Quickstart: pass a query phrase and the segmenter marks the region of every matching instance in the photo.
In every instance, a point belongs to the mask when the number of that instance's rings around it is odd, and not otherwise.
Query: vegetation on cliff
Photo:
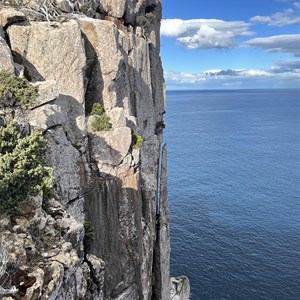
[[[99,103],[94,103],[91,110],[90,115],[94,116],[94,119],[91,125],[92,125],[92,129],[95,131],[107,131],[111,129],[112,125],[111,125],[109,116],[107,116],[101,104]]]
[[[30,196],[35,196],[43,190],[51,188],[52,182],[52,169],[46,166],[43,158],[46,150],[47,144],[45,139],[39,131],[35,131],[28,135],[22,132],[22,126],[18,125],[11,117],[1,118],[4,122],[0,128],[0,211],[11,215],[17,212],[19,206],[22,201],[28,200]],[[0,107],[10,114],[14,115],[13,111],[17,108],[27,109],[33,105],[38,94],[37,89],[33,86],[24,78],[20,78],[8,73],[0,72]]]
[[[8,107],[13,108],[18,106],[24,109],[28,109],[34,102],[38,94],[37,88],[30,84],[28,80],[24,78],[20,78],[15,76],[16,75],[9,74],[5,72],[0,72],[0,107],[6,108]]]
[[[138,149],[142,146],[143,142],[143,138],[139,135],[134,133],[133,135],[132,133],[132,137],[131,148],[134,149]]]
[[[151,12],[149,12],[144,15],[138,16],[136,20],[138,26],[139,26],[144,29],[146,35],[148,35],[150,32],[151,25],[153,22],[155,18],[155,15]]]
[[[30,196],[35,196],[43,190],[52,186],[52,169],[47,167],[43,158],[47,146],[46,141],[42,134],[40,132],[36,131],[27,136],[22,136],[20,126],[15,123],[11,120],[8,120],[6,127],[1,127],[0,130],[0,210],[8,214],[12,214],[16,213],[21,202],[29,199]]]

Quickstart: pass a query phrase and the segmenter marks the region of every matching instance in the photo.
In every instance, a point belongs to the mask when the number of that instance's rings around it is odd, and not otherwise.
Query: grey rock
[[[27,70],[33,82],[47,80],[55,80],[58,88],[60,103],[64,112],[69,116],[67,122],[63,125],[64,129],[68,132],[68,136],[72,143],[85,143],[83,132],[86,128],[78,128],[76,121],[76,117],[84,115],[85,93],[85,85],[84,87],[86,60],[85,51],[79,26],[75,20],[70,21],[56,24],[52,26],[44,22],[33,22],[24,26],[17,26],[13,25],[9,27],[8,32],[10,39],[12,50],[16,52],[19,56]]]
[[[94,255],[90,254],[86,254],[86,259],[90,267],[91,272],[94,278],[94,281],[98,286],[101,291],[103,289],[104,281],[104,275],[105,265],[104,261],[103,261]]]
[[[133,165],[138,165],[140,160],[140,149],[133,149],[132,152],[133,161]]]
[[[126,156],[118,167],[117,169],[116,176],[120,178],[124,178],[123,177],[132,175],[135,172],[131,169],[132,163],[132,158],[131,154],[130,154]]]
[[[3,28],[0,24],[0,37],[4,39],[5,39],[5,33]]]
[[[0,38],[0,71],[4,71],[12,74],[14,71],[14,69],[12,57],[10,49],[7,44],[5,40],[1,37]]]
[[[42,106],[36,108],[29,112],[29,122],[32,127],[41,129],[44,131],[55,126],[61,125],[65,123],[67,120],[67,116],[64,110],[58,105],[54,103],[52,104],[46,104]]]
[[[57,83],[59,93],[68,97],[73,97],[80,105],[84,103],[84,73],[86,62],[85,52],[81,37],[81,32],[76,21],[72,20],[68,22],[58,23],[53,27],[44,22],[33,22],[24,26],[17,26],[13,25],[8,28],[8,33],[10,40],[12,50],[18,53],[27,69],[32,81],[55,80]]]
[[[81,174],[80,154],[68,139],[63,127],[58,126],[48,130],[46,134],[49,146],[47,155],[51,166],[54,170],[55,181],[57,186],[56,191],[62,204],[68,207],[71,214],[77,221],[82,222],[84,218],[83,211],[83,199],[79,196],[83,193],[81,183],[80,172]]]
[[[74,11],[74,3],[73,5],[72,1],[64,0],[56,0],[57,4],[59,9],[65,13],[70,13]]]
[[[115,300],[121,300],[125,299],[132,300],[138,299],[138,295],[137,286],[133,285],[135,286],[131,286],[123,291],[122,292],[122,293],[118,295],[118,296],[113,299]]]
[[[94,158],[97,162],[100,171],[103,167],[103,165],[107,165],[111,167],[115,167],[119,165],[123,160],[127,154],[129,150],[131,143],[131,130],[126,127],[120,127],[118,128],[114,128],[108,131],[98,132],[93,133],[91,140],[91,152]]]
[[[126,123],[125,112],[123,108],[119,107],[114,107],[114,108],[107,112],[106,113],[109,117],[112,124],[114,128],[126,127]]]
[[[32,108],[43,105],[56,99],[57,97],[58,99],[59,93],[57,83],[57,82],[53,80],[50,80],[46,81],[38,82],[34,83],[34,86],[36,86],[38,90],[38,96]]]
[[[78,255],[79,254],[83,253],[83,245],[84,231],[84,227],[82,223],[77,222],[74,218],[66,216],[62,218],[57,220],[58,225],[64,233],[63,236],[65,240],[70,242],[72,247],[77,250]]]
[[[171,280],[171,300],[189,300],[190,298],[190,286],[188,278],[184,276],[180,276],[182,277],[172,277]]]
[[[127,0],[100,0],[100,5],[103,11],[109,15],[113,16],[117,18],[122,18],[125,12],[125,7]]]
[[[77,20],[83,33],[86,46],[88,69],[89,74],[90,72],[87,94],[87,101],[92,102],[99,99],[106,111],[110,110],[114,107],[122,107],[124,99],[129,95],[126,73],[127,75],[126,51],[120,43],[120,36],[124,36],[124,33],[117,30],[116,26],[112,22],[99,20],[94,20],[87,18],[82,18]]]

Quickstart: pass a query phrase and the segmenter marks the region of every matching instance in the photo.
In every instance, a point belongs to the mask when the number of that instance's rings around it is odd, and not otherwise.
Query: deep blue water
[[[173,275],[187,274],[192,285],[192,300],[209,299],[241,299],[300,300],[300,90],[248,90],[246,91],[180,91],[167,93],[167,107],[165,136],[168,143],[168,161],[169,201],[171,213],[171,270]]]

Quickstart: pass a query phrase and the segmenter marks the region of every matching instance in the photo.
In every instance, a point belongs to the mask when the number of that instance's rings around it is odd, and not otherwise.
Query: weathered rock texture
[[[190,286],[188,278],[184,276],[180,276],[182,277],[172,277],[171,280],[171,300],[189,300],[190,298]]]
[[[161,126],[165,109],[164,81],[159,52],[159,27],[161,16],[161,4],[159,0],[97,0],[21,1],[0,1],[7,6],[0,6],[0,70],[26,77],[39,89],[39,96],[32,108],[26,111],[16,110],[14,117],[17,122],[30,130],[37,129],[42,131],[48,142],[47,161],[54,171],[53,196],[44,204],[42,195],[23,203],[20,212],[12,218],[0,216],[1,245],[8,255],[7,271],[11,279],[1,284],[9,290],[14,285],[18,291],[10,290],[15,299],[159,299],[170,300],[169,241],[169,217],[166,184],[166,148],[161,156],[162,132]],[[111,130],[96,132],[91,128],[95,117],[89,115],[93,103],[101,103],[111,122]],[[140,28],[136,18],[151,12],[155,17],[148,28]],[[133,132],[143,138],[143,145],[137,149],[131,145]],[[5,111],[0,111],[0,115],[5,116]]]

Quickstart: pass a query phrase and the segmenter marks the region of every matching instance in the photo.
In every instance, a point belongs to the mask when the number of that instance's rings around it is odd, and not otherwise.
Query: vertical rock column
[[[161,162],[160,194],[159,211],[157,218],[157,237],[155,249],[154,264],[154,293],[153,298],[156,300],[161,300],[170,299],[170,219],[168,203],[167,176],[167,145],[165,144],[162,149]]]

